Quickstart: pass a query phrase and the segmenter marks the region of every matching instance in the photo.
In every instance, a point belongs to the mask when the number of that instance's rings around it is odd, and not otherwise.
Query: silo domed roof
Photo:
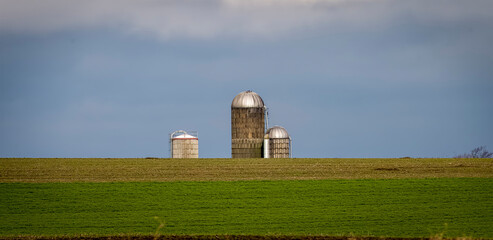
[[[186,133],[173,137],[173,139],[199,139],[195,136],[187,134],[189,133]]]
[[[234,98],[232,102],[231,107],[236,108],[255,108],[264,107],[264,103],[261,97],[256,93],[249,90],[240,93]]]
[[[271,128],[270,127],[267,131],[267,135],[268,133],[269,138],[273,139],[274,138],[289,138],[289,135],[286,129],[280,126],[275,126]]]
[[[187,132],[183,130],[179,130],[170,134],[170,138],[173,139],[197,139],[198,141],[198,136],[196,131],[190,132],[192,133],[187,133]]]

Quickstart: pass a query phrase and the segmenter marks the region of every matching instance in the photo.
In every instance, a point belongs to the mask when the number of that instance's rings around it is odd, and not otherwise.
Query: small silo
[[[257,93],[250,91],[245,91],[238,94],[233,100],[231,106],[231,122],[232,144],[232,158],[262,158],[262,153],[263,138],[265,131],[265,124],[264,122],[266,109],[263,100]]]
[[[196,132],[188,132],[181,130],[173,132],[170,136],[170,144],[171,158],[198,158],[198,136]]]
[[[264,137],[264,158],[290,158],[291,139],[287,131],[283,127],[277,126],[268,129]]]

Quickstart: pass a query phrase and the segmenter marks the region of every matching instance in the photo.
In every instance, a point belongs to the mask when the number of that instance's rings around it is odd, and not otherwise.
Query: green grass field
[[[0,201],[0,235],[32,234],[36,235],[85,234],[153,233],[159,224],[153,217],[157,216],[167,223],[160,233],[175,234],[275,234],[358,235],[412,237],[425,237],[441,233],[451,236],[493,237],[493,179],[448,179],[441,179],[391,180],[329,180],[208,182],[98,183],[48,183],[36,184],[24,183],[0,184],[0,190],[4,196]]]
[[[165,227],[159,230],[159,234],[198,235],[230,234],[239,235],[289,235],[408,237],[430,237],[440,235],[447,237],[493,238],[493,161],[489,159],[363,159],[293,159],[289,160],[243,159],[214,159],[209,162],[204,159],[190,160],[148,159],[0,159],[0,236],[38,235],[53,236],[89,234],[96,235],[142,234],[153,235],[159,226],[159,220],[165,222]]]

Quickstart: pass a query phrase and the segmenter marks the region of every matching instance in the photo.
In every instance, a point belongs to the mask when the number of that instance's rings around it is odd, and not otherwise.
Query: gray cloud
[[[190,38],[209,39],[217,37],[264,38],[276,38],[291,33],[324,26],[324,30],[339,32],[354,28],[364,31],[381,29],[393,24],[395,19],[405,18],[412,19],[425,25],[432,23],[461,21],[473,19],[491,19],[492,1],[454,1],[403,1],[381,0],[370,1],[360,0],[272,0],[268,1],[254,0],[245,1],[229,0],[189,1],[137,1],[123,0],[119,1],[101,0],[74,1],[54,0],[39,1],[17,0],[3,0],[0,4],[0,31],[27,32],[48,32],[87,28],[119,28],[127,33],[149,34],[163,39],[178,38]]]

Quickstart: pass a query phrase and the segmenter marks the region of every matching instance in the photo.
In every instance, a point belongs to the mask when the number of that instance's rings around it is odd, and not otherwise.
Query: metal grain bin
[[[171,158],[198,158],[198,136],[196,132],[191,132],[187,133],[186,131],[181,130],[173,132],[170,136],[170,142]]]
[[[291,139],[287,131],[283,127],[277,126],[268,129],[264,137],[264,158],[290,158]]]
[[[262,152],[263,138],[265,131],[265,125],[264,121],[265,117],[265,106],[263,100],[257,93],[250,91],[245,91],[238,94],[233,100],[231,106],[231,122],[232,144],[232,158],[262,158]]]

